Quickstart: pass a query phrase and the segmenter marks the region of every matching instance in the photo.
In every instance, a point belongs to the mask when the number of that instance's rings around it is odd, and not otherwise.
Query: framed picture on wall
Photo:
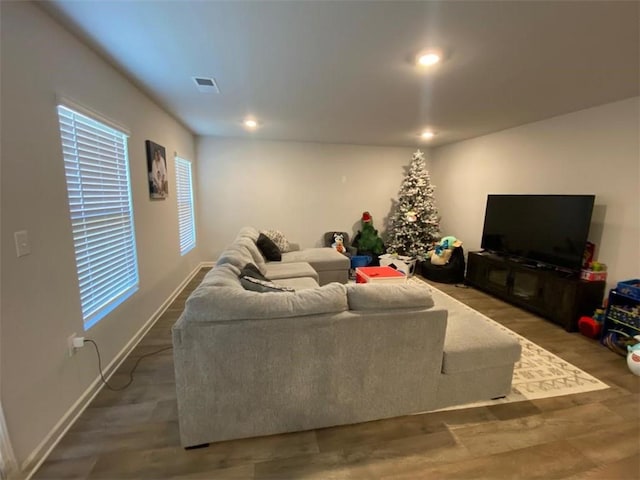
[[[166,157],[165,148],[149,140],[146,140],[146,147],[148,174],[148,179],[150,195],[150,199],[165,199],[168,195],[168,183]]]

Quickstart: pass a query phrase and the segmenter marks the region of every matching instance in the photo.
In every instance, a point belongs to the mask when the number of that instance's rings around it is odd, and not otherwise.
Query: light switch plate
[[[31,253],[30,244],[27,230],[19,231],[14,233],[17,257],[25,256]]]

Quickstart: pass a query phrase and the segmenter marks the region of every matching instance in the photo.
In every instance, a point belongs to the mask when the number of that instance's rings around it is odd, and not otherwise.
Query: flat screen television
[[[529,262],[574,271],[580,270],[588,237],[595,195],[535,195],[489,194],[487,200],[481,246],[485,250]]]

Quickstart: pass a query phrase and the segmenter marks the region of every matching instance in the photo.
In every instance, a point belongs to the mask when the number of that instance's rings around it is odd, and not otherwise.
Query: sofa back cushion
[[[236,237],[236,241],[237,240],[241,238],[247,238],[251,240],[255,243],[256,242],[259,235],[259,230],[253,227],[249,226],[244,226],[246,227],[242,227]]]
[[[350,310],[370,310],[432,308],[434,304],[429,287],[425,284],[412,281],[400,284],[383,284],[377,283],[355,284],[350,284],[346,285],[348,302]]]
[[[222,252],[220,256],[216,261],[215,265],[216,267],[221,266],[225,264],[230,264],[234,266],[239,269],[241,269],[248,263],[253,262],[253,259],[248,252],[236,247],[231,246]]]
[[[261,293],[246,290],[242,288],[222,287],[201,284],[188,298],[185,307],[185,315],[190,321],[203,322],[249,319],[260,319],[281,318],[341,312],[348,309],[345,285],[332,283],[322,287],[301,290],[293,292]]]
[[[264,275],[265,269],[265,259],[258,248],[255,242],[248,237],[244,237],[235,241],[231,247],[239,249],[246,252],[252,263],[254,263],[260,270]]]
[[[239,279],[240,269],[231,263],[225,263],[211,269],[204,277],[200,285],[210,287],[229,287],[242,290],[242,286]]]

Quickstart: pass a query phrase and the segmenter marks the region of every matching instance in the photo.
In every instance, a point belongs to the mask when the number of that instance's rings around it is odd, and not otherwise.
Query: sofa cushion
[[[259,293],[245,290],[241,288],[220,287],[201,285],[187,299],[185,307],[185,316],[195,322],[226,321],[244,319],[258,319],[281,318],[341,312],[348,309],[345,286],[336,282],[322,287],[291,292],[275,293]]]
[[[349,270],[350,266],[350,262],[349,258],[341,254],[332,248],[319,248],[307,248],[297,251],[293,251],[282,254],[282,263],[299,262],[308,262],[317,272],[337,270]]]
[[[253,291],[261,293],[270,292],[291,292],[295,290],[290,287],[285,286],[276,284],[268,280],[265,280],[248,275],[240,276],[240,282],[243,287],[247,290]]]
[[[295,278],[288,278],[272,280],[274,284],[289,287],[295,290],[307,289],[312,288],[318,288],[318,283],[315,279],[308,277],[299,277]]]
[[[306,277],[313,278],[317,283],[319,280],[318,273],[306,262],[287,263],[275,262],[267,262],[264,271],[265,276],[272,280],[277,280],[285,278],[293,278]]]
[[[395,309],[424,309],[433,307],[434,303],[429,289],[426,285],[415,282],[409,282],[400,284],[379,284],[375,283],[357,284],[349,284],[346,286],[349,306],[350,310],[372,310]]]
[[[277,246],[281,253],[287,252],[291,249],[288,241],[282,232],[275,230],[266,230],[261,232],[272,240]]]
[[[268,237],[262,233],[258,237],[256,244],[258,248],[266,260],[271,261],[281,261],[281,253],[276,244]]]

